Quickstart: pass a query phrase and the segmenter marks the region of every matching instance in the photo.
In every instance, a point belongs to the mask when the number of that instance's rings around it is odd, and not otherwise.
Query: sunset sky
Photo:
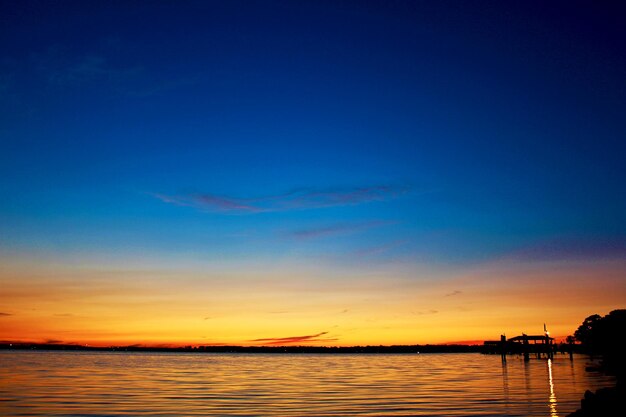
[[[0,340],[99,344],[145,344],[338,345],[439,343],[498,338],[500,334],[542,333],[544,322],[555,336],[570,335],[586,316],[626,306],[626,7],[618,2],[380,1],[155,1],[28,1],[0,1]]]

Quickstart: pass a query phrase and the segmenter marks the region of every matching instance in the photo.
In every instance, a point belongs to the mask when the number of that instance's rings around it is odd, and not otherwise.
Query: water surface
[[[385,354],[377,355],[355,354],[234,354],[0,351],[0,416],[8,416],[327,416],[562,416],[576,409],[585,390],[614,384],[610,377],[585,371],[586,357],[557,356],[553,361],[534,359],[526,363],[514,356],[504,365],[498,355],[462,354]]]

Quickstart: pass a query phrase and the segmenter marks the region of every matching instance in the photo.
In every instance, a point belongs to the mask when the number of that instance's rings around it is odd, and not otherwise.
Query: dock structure
[[[544,325],[544,335],[528,335],[524,334],[507,339],[505,335],[501,335],[500,341],[484,341],[485,353],[501,354],[503,361],[506,361],[506,356],[512,354],[522,354],[526,362],[530,359],[531,354],[535,354],[538,359],[544,356],[549,359],[553,358],[556,347],[554,342],[554,338],[550,337]]]

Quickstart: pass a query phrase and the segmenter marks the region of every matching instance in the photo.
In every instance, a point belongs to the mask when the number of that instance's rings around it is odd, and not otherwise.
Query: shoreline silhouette
[[[345,347],[323,346],[239,346],[235,345],[168,347],[142,346],[135,345],[125,346],[90,346],[73,344],[43,343],[1,343],[0,349],[23,350],[85,351],[138,352],[207,353],[273,353],[277,354],[290,353],[329,353],[346,354],[363,353],[367,354],[376,353],[398,353],[409,354],[432,353],[485,353],[485,348],[481,345],[405,345],[353,346]]]

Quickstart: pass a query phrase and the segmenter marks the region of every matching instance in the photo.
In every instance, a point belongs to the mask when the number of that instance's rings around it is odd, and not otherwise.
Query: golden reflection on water
[[[557,402],[554,387],[552,371],[552,359],[547,359],[548,373],[550,392],[548,403],[550,411],[550,417],[558,417],[557,408],[556,410]]]
[[[526,363],[520,358],[512,357],[499,368],[499,355],[461,354],[337,355],[289,354],[206,354],[0,351],[0,416],[136,416],[299,416],[508,416],[517,415],[546,417],[546,408],[556,417],[556,394],[558,389],[560,411],[564,413],[576,410],[585,390],[611,385],[612,378],[585,373],[585,358],[576,358],[573,363],[563,356],[544,364],[544,360],[532,360]],[[550,383],[550,397],[546,396],[546,378]]]
[[[505,404],[505,409],[508,413],[508,405],[510,400],[509,393],[508,375],[506,358],[502,358],[504,359],[501,361],[502,367],[503,391],[504,398]]]

